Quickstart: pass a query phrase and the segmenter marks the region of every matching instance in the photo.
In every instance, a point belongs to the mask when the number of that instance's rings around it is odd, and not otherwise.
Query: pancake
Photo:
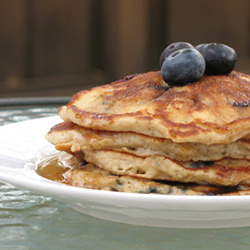
[[[87,164],[80,167],[81,168],[75,167],[73,168],[64,175],[66,179],[68,184],[78,187],[100,190],[121,192],[136,193],[154,194],[177,195],[231,195],[250,194],[250,190],[249,186],[223,187],[219,187],[208,185],[183,184],[179,183],[160,182],[136,178],[128,176],[117,176],[106,170],[101,169],[91,164]]]
[[[175,142],[185,142],[200,143],[209,145],[214,144],[228,144],[236,141],[250,134],[250,76],[239,72],[234,71],[227,75],[203,76],[198,82],[181,87],[175,87],[169,88],[168,84],[163,81],[160,72],[150,72],[136,75],[105,85],[82,91],[74,95],[72,99],[67,105],[60,108],[59,113],[62,119],[66,121],[70,121],[81,126],[97,130],[116,131],[128,131],[160,138],[169,139]]]
[[[212,187],[208,187],[204,186],[204,188],[199,190],[196,186],[190,186],[190,188],[180,184],[179,186],[175,185],[171,185],[158,182],[126,176],[117,176],[106,170],[98,168],[91,164],[88,164],[81,168],[74,168],[66,173],[65,177],[68,183],[73,186],[101,190],[122,192],[137,193],[147,193],[160,194],[183,195],[203,195],[208,193],[212,193],[212,191],[216,193],[221,191],[220,188]]]
[[[179,195],[250,195],[250,76],[233,70],[229,75],[204,76],[197,82],[181,87],[170,87],[163,80],[160,72],[151,72],[133,75],[109,84],[82,91],[74,95],[70,102],[58,110],[63,122],[54,126],[46,135],[47,140],[55,145],[56,149],[70,153],[78,160],[83,160],[84,164],[80,167],[74,167],[64,174],[68,183],[74,186],[104,190],[124,192],[170,194]]]
[[[250,184],[250,160],[238,160],[227,158],[218,161],[204,162],[185,162],[175,161],[160,155],[156,155],[145,157],[139,157],[131,154],[118,152],[109,150],[104,150],[88,151],[86,150],[82,156],[84,160],[97,166],[103,169],[105,169],[117,175],[127,175],[140,178],[159,180],[177,181],[180,182],[187,183],[208,184],[221,186],[234,186],[240,184]]]
[[[106,170],[97,167],[84,161],[81,159],[65,152],[60,152],[46,157],[39,162],[36,170],[39,175],[54,181],[77,187],[100,190],[120,192],[154,194],[177,195],[235,195],[250,194],[250,189],[249,185],[244,185],[221,187],[209,185],[199,185],[191,183],[187,184],[175,182],[157,181],[128,176],[122,176],[116,175]]]
[[[168,139],[158,138],[144,135],[132,132],[123,132],[99,131],[81,127],[71,122],[64,122],[51,128],[46,137],[49,142],[55,145],[58,150],[64,150],[72,152],[76,152],[84,150],[100,150],[111,149],[116,151],[127,152],[139,156],[161,155],[171,159],[182,161],[209,161],[218,160],[226,157],[238,159],[250,159],[250,138],[246,137],[229,144],[217,144],[209,145],[198,143],[175,143]]]

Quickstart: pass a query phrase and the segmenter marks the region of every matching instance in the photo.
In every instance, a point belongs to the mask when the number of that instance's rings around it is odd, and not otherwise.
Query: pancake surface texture
[[[171,87],[161,78],[161,71],[133,75],[109,84],[82,91],[74,95],[70,102],[58,110],[63,122],[52,127],[46,136],[47,140],[56,146],[57,150],[69,153],[82,162],[81,168],[74,167],[64,175],[72,186],[122,192],[194,195],[250,195],[250,76],[233,70],[229,75],[203,76],[199,81],[180,87]]]
[[[209,185],[205,185],[185,184],[180,183],[160,182],[143,179],[136,178],[128,176],[119,176],[115,175],[108,171],[98,168],[91,164],[88,164],[80,168],[74,168],[66,173],[65,176],[66,179],[69,184],[78,187],[88,188],[100,190],[121,192],[136,193],[156,194],[175,195],[231,195],[250,194],[250,187],[245,185],[241,185],[233,187],[218,187]]]
[[[97,130],[118,131],[130,131],[155,137],[169,139],[175,142],[193,142],[206,144],[231,143],[250,134],[250,76],[239,72],[234,71],[227,75],[204,76],[197,82],[181,87],[175,87],[169,88],[167,84],[163,80],[160,72],[149,72],[128,77],[110,84],[82,91],[74,95],[70,103],[59,110],[59,113],[63,120],[67,121],[71,121],[81,126]]]
[[[158,138],[131,132],[123,132],[99,131],[81,127],[71,122],[64,122],[51,128],[51,129],[47,135],[47,140],[56,146],[57,149],[62,151],[66,149],[72,153],[85,150],[112,150],[130,153],[139,156],[161,155],[175,160],[184,161],[205,161],[218,160],[227,157],[238,159],[250,159],[250,138],[246,137],[229,144],[218,144],[208,145],[200,143],[175,143],[168,139]]]
[[[111,172],[97,167],[92,164],[87,163],[79,164],[79,161],[73,156],[61,152],[56,159],[59,166],[68,166],[69,170],[64,175],[64,182],[70,185],[78,187],[109,191],[124,192],[135,193],[154,194],[177,195],[236,195],[250,194],[250,187],[247,185],[229,186],[229,187],[206,185],[188,184],[173,182],[156,181],[128,176],[121,176],[115,175]]]
[[[208,184],[228,186],[242,184],[249,184],[250,176],[250,160],[235,160],[228,158],[213,162],[182,162],[174,161],[168,158],[158,155],[144,157],[140,157],[130,154],[106,150],[100,150],[98,151],[84,151],[84,159],[88,162],[93,164],[103,169],[105,169],[117,175],[123,175],[134,176],[140,178],[159,180],[167,180],[187,183]]]

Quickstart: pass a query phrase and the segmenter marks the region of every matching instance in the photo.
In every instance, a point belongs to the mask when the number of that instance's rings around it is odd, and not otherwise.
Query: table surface
[[[8,184],[0,183],[0,249],[16,249],[20,250],[37,249],[115,249],[125,250],[132,249],[183,249],[187,250],[192,249],[250,249],[250,228],[218,229],[184,229],[154,228],[115,223],[94,218],[84,215],[71,209],[65,204],[50,197],[34,194],[28,191],[20,189]],[[30,119],[55,115],[59,107],[68,101],[68,98],[50,99],[52,98],[24,98],[26,99],[4,100],[0,100],[0,125],[3,125]]]

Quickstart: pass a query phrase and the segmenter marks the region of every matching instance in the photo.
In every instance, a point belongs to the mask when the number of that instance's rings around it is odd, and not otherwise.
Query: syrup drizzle
[[[57,153],[59,154],[54,154],[54,155],[43,159],[38,165],[36,171],[39,175],[47,179],[58,182],[66,184],[68,184],[67,180],[64,176],[65,173],[70,170],[74,167],[74,162],[70,161],[71,157],[62,155],[63,154]]]

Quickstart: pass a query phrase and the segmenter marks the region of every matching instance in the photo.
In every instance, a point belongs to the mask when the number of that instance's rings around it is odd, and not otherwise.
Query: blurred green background
[[[186,41],[196,45],[200,43],[215,42],[224,43],[234,48],[238,54],[237,70],[250,73],[250,1],[246,0],[188,0],[65,0],[20,0],[16,1],[0,0],[0,97],[45,96],[69,96],[77,91],[113,81],[130,74],[144,72],[152,70],[159,70],[158,61],[161,52],[170,42]]]

